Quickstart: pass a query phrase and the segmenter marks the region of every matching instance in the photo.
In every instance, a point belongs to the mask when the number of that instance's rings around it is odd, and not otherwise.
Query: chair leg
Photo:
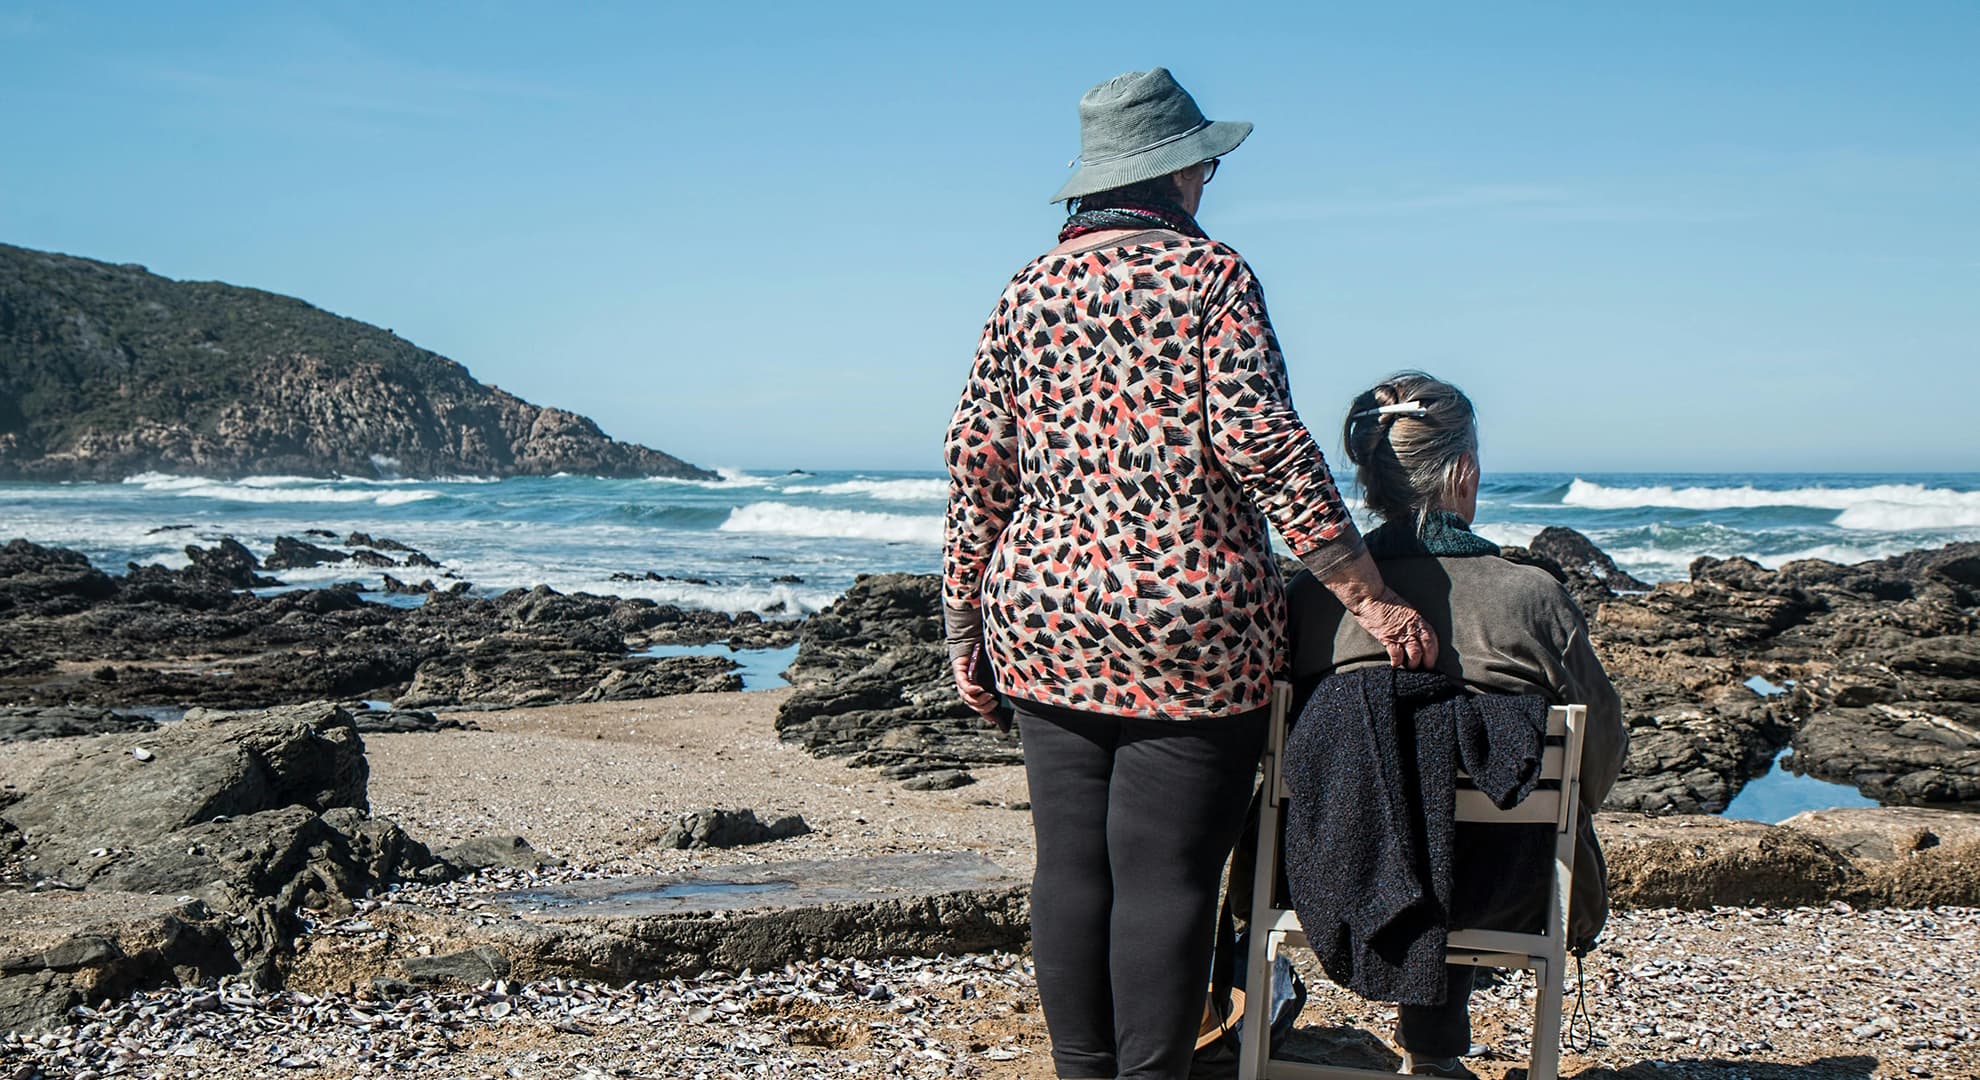
[[[1271,1054],[1270,1013],[1272,990],[1272,969],[1276,960],[1279,935],[1275,932],[1254,932],[1250,936],[1247,964],[1246,1006],[1240,1052],[1239,1080],[1259,1080],[1266,1077]]]
[[[1537,958],[1535,970],[1538,988],[1533,1034],[1533,1045],[1529,1080],[1557,1080],[1559,1069],[1564,970],[1548,960]]]

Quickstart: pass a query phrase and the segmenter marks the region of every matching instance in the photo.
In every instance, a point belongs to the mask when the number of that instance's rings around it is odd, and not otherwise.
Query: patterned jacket
[[[1266,516],[1308,567],[1322,577],[1363,547],[1313,438],[1296,415],[1260,287],[1240,255],[1224,244],[1163,231],[1033,260],[1012,279],[986,325],[945,443],[951,486],[945,529],[944,599],[953,637],[971,637],[979,619],[1000,690],[1016,699],[1125,716],[1188,719],[1223,717],[1263,707],[1280,660],[1286,612],[1281,580],[1270,552]]]

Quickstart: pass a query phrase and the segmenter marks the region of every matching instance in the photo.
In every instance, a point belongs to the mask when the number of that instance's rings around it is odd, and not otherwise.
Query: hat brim
[[[1253,124],[1243,121],[1217,121],[1183,139],[1135,154],[1094,165],[1082,164],[1049,201],[1060,202],[1163,176],[1203,161],[1230,153],[1252,132]]]

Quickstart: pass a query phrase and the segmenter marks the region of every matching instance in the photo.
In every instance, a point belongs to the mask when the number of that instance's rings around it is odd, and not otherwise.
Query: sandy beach
[[[373,814],[391,817],[434,847],[488,832],[520,834],[545,853],[612,873],[672,872],[733,861],[816,858],[921,851],[973,850],[1028,876],[1031,866],[1029,816],[1009,807],[1028,798],[1021,767],[972,769],[978,783],[947,791],[911,791],[869,769],[848,769],[840,759],[818,758],[778,739],[773,727],[777,707],[792,693],[788,689],[735,694],[696,694],[628,702],[450,714],[483,730],[367,736]],[[653,841],[679,814],[705,807],[750,807],[763,816],[799,813],[814,832],[766,846],[680,851],[657,848]]]
[[[570,980],[507,982],[381,1001],[352,989],[321,986],[257,995],[241,987],[159,990],[113,1004],[69,1030],[7,1043],[0,1054],[21,1075],[251,1078],[271,1074],[338,1077],[418,1072],[431,1077],[1050,1077],[1049,1044],[1023,955],[1001,954],[816,964],[620,986]],[[481,730],[368,737],[373,808],[434,845],[485,833],[517,833],[569,865],[532,875],[495,871],[461,883],[401,889],[403,898],[471,907],[474,895],[532,880],[689,869],[730,863],[918,851],[971,850],[1028,873],[1030,850],[1022,769],[977,769],[978,783],[950,791],[915,792],[778,741],[771,725],[784,690],[466,714]],[[1980,910],[1856,910],[1839,904],[1824,908],[1619,911],[1585,972],[1592,1029],[1579,1028],[1564,1077],[1740,1077],[1762,1080],[1980,1076]],[[1311,996],[1290,1052],[1393,1068],[1384,1045],[1394,1012],[1336,990],[1302,957]],[[770,844],[716,851],[659,850],[652,838],[679,813],[709,805],[803,814],[813,833]],[[1518,973],[1475,996],[1476,1038],[1493,1050],[1473,1067],[1493,1080],[1517,1074],[1530,1032],[1531,977]],[[370,931],[362,909],[314,923],[310,947]],[[12,745],[0,758],[0,783],[19,779],[47,754],[48,742]]]

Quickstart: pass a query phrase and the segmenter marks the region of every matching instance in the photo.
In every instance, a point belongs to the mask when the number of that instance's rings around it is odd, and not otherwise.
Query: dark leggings
[[[1206,997],[1222,866],[1242,825],[1267,731],[1267,710],[1205,721],[1142,720],[1019,702],[1016,709],[1029,785],[1038,860],[1031,898],[1034,963],[1059,1077],[1181,1080],[1187,1076]]]
[[[1446,965],[1447,993],[1444,1004],[1433,1006],[1398,1005],[1397,1041],[1414,1055],[1431,1058],[1447,1058],[1465,1055],[1471,1043],[1471,1030],[1468,1013],[1468,1003],[1477,969],[1469,965]]]

